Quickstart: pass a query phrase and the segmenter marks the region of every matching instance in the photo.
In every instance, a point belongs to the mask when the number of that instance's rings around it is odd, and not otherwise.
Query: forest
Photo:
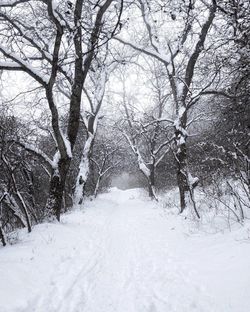
[[[0,184],[0,231],[2,243],[6,244],[6,233],[25,226],[30,233],[33,225],[49,219],[60,219],[61,214],[75,205],[81,205],[88,196],[95,197],[111,185],[113,179],[125,172],[129,174],[135,186],[148,188],[148,196],[157,201],[157,193],[178,188],[180,214],[186,209],[192,209],[198,219],[202,213],[196,203],[195,193],[198,189],[212,201],[220,203],[220,212],[240,223],[244,222],[250,207],[249,121],[250,114],[249,95],[250,89],[249,68],[250,42],[250,3],[245,0],[179,0],[169,1],[151,0],[63,1],[1,0],[0,5],[0,58],[1,86],[0,165],[1,169]]]
[[[250,195],[250,0],[0,0],[0,312],[248,312],[250,303],[249,283]]]

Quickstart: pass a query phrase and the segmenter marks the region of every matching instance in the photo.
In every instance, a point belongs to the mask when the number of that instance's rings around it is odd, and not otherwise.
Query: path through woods
[[[79,209],[63,216],[61,224],[39,224],[30,235],[22,233],[18,244],[0,249],[0,312],[151,312],[190,312],[194,311],[247,312],[250,303],[249,294],[249,244],[240,243],[230,236],[225,239],[226,234],[207,235],[203,234],[191,235],[185,226],[185,221],[179,216],[163,212],[159,205],[145,198],[140,190],[121,191],[114,188],[110,193],[100,195],[96,201],[88,202],[84,211]]]

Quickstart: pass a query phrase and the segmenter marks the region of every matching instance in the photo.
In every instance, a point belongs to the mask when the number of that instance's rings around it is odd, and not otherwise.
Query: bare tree
[[[0,170],[1,168],[0,187],[1,223],[2,233],[4,233],[4,229],[10,225],[12,221],[17,222],[20,227],[27,227],[29,233],[31,232],[32,218],[36,221],[36,217],[33,208],[33,197],[29,196],[31,195],[32,181],[29,181],[29,185],[27,185],[27,178],[30,178],[30,172],[27,172],[28,168],[27,162],[25,160],[25,155],[15,143],[16,139],[15,138],[23,132],[23,134],[28,133],[23,125],[17,121],[14,117],[9,117],[4,115],[1,116],[0,137]],[[8,220],[9,213],[13,218],[13,220]]]
[[[173,134],[171,130],[173,122],[170,120],[163,117],[166,101],[169,95],[162,93],[160,78],[155,72],[152,81],[153,92],[155,97],[151,108],[145,108],[143,114],[137,111],[133,98],[127,94],[125,77],[127,73],[123,73],[122,81],[123,85],[122,98],[122,103],[125,113],[125,117],[123,120],[123,127],[118,127],[126,139],[130,147],[137,159],[137,162],[139,169],[143,174],[147,181],[150,198],[156,199],[155,188],[155,171],[157,167],[161,162],[166,154],[170,151],[170,146],[174,139]]]
[[[194,85],[196,82],[194,76],[199,58],[203,54],[205,42],[214,19],[217,5],[215,0],[211,0],[210,3],[202,2],[198,4],[194,1],[186,1],[183,3],[171,5],[169,1],[162,6],[156,0],[153,4],[143,0],[138,0],[137,2],[146,31],[147,40],[140,38],[137,43],[127,41],[119,37],[115,38],[119,41],[142,54],[149,56],[159,61],[165,69],[168,84],[172,94],[172,102],[175,109],[174,115],[172,120],[175,134],[175,148],[174,152],[177,168],[177,179],[180,196],[180,202],[181,212],[186,208],[186,194],[193,194],[193,190],[197,183],[197,178],[193,178],[188,170],[187,161],[187,143],[188,134],[187,130],[188,122],[188,113],[193,106],[197,103],[201,96],[210,92],[208,89],[211,85],[214,78],[210,81],[206,81],[205,86],[198,83],[196,87]],[[172,26],[176,28],[176,34],[172,37],[166,28],[166,24],[168,28]],[[190,47],[193,47],[190,53]]]
[[[50,183],[50,189],[46,207],[50,216],[54,214],[59,221],[65,183],[72,157],[72,151],[75,145],[79,127],[81,102],[83,89],[92,62],[99,47],[114,35],[118,27],[122,6],[121,2],[111,13],[109,9],[112,4],[116,4],[115,0],[106,0],[101,3],[97,0],[93,3],[89,1],[77,0],[74,4],[64,1],[57,4],[53,1],[42,0],[38,1],[0,1],[0,25],[1,29],[0,44],[1,59],[0,64],[0,70],[21,71],[29,75],[38,84],[45,95],[51,114],[51,123],[57,151],[50,163],[52,169]],[[60,124],[60,111],[61,101],[69,103],[66,132]],[[68,90],[69,99],[62,94],[58,96],[61,89]],[[32,146],[30,149],[36,150]]]
[[[90,160],[91,160],[93,167],[92,179],[93,181],[93,194],[95,198],[103,185],[107,187],[109,184],[108,178],[113,174],[119,172],[119,170],[122,166],[122,162],[124,162],[124,157],[127,153],[125,151],[124,144],[124,140],[122,136],[117,134],[115,125],[111,130],[111,122],[109,119],[107,123],[103,122],[102,123],[99,128],[99,133],[97,133],[97,139],[93,147],[94,151],[93,155]]]
[[[98,122],[100,111],[103,101],[105,90],[106,85],[111,73],[116,65],[115,61],[110,62],[107,60],[108,54],[108,44],[105,49],[106,50],[104,56],[100,59],[95,61],[95,65],[92,70],[90,74],[90,84],[92,85],[87,87],[89,88],[84,88],[84,92],[89,103],[90,110],[88,112],[86,109],[82,116],[82,120],[87,134],[86,140],[83,144],[82,153],[81,151],[79,170],[76,182],[74,200],[75,204],[82,204],[85,192],[85,188],[88,178],[90,170],[90,160],[92,153],[93,146],[98,124]]]

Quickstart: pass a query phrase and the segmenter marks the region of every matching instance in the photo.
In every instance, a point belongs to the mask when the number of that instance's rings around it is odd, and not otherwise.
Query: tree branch
[[[149,51],[148,49],[139,47],[120,38],[116,37],[114,39],[136,50],[149,56],[153,57],[157,59],[161,62],[164,63],[165,66],[167,66],[169,65],[169,61],[163,58],[163,56],[158,53],[153,51]]]
[[[48,77],[47,79],[46,75],[42,75],[34,68],[29,64],[23,60],[17,55],[14,53],[9,51],[4,47],[0,44],[0,52],[2,52],[4,56],[10,59],[19,66],[22,70],[28,74],[38,82],[42,85],[45,86],[48,84]],[[12,70],[16,70],[14,66]],[[8,70],[12,69],[9,66]],[[7,62],[8,65],[11,63]]]

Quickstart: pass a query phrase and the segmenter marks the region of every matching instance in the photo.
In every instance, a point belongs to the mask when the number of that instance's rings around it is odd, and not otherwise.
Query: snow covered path
[[[204,311],[233,312],[248,312],[247,308],[250,302],[247,293],[243,294],[243,303],[234,306],[234,301],[228,303],[227,298],[216,298],[216,293],[209,293],[212,288],[206,275],[209,271],[199,261],[208,265],[214,254],[206,259],[200,238],[190,239],[181,228],[181,219],[171,215],[167,217],[163,215],[161,210],[152,202],[141,198],[137,190],[124,191],[114,190],[110,193],[101,195],[96,201],[87,203],[88,207],[85,212],[78,210],[64,216],[61,224],[44,224],[36,227],[31,235],[23,234],[21,243],[0,250],[0,312],[159,312],[200,312]],[[242,284],[235,288],[244,286],[249,289],[250,283],[244,285],[248,279],[243,279]],[[212,276],[215,285],[217,271]],[[247,269],[249,260],[249,253],[245,264]],[[224,263],[220,263],[219,272],[223,267]],[[201,255],[196,251],[198,246],[201,251]],[[236,301],[240,299],[236,293]],[[196,250],[195,257],[191,257]]]

